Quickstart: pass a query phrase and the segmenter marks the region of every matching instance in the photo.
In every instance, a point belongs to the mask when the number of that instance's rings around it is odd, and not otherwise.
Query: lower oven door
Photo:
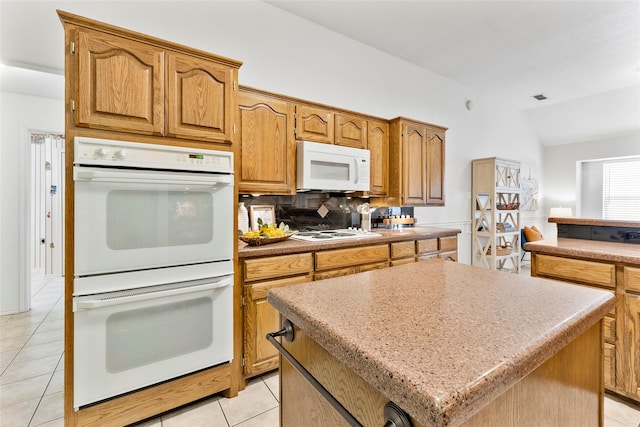
[[[233,275],[220,278],[97,295],[74,297],[74,407],[77,408],[202,369],[231,361],[233,352]]]

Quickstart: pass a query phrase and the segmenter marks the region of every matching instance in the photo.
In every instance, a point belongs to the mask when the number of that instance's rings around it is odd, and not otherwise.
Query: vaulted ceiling
[[[640,1],[540,1],[513,0],[493,1],[376,1],[370,0],[348,1],[312,0],[304,1],[274,1],[266,1],[273,6],[479,91],[488,96],[494,96],[525,111],[541,141],[548,145],[609,137],[640,132]],[[50,17],[61,4],[74,2],[1,0],[0,5],[2,63],[29,69],[2,68],[2,90],[33,92],[55,97],[62,95],[62,87],[53,89],[63,70],[58,38],[45,36],[60,31],[59,21]],[[162,1],[165,10],[170,10],[174,19],[189,20],[189,7],[182,2],[175,2],[176,8],[167,8],[171,1]],[[215,11],[217,1],[198,2],[199,11],[207,7]],[[543,94],[548,98],[539,102],[532,96]]]

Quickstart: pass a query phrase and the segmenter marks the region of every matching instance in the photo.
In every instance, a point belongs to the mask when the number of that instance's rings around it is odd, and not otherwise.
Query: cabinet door
[[[238,180],[239,192],[244,193],[275,194],[295,194],[296,153],[293,124],[294,106],[286,101],[241,91],[239,95],[239,113],[240,145],[239,156],[240,170]]]
[[[75,120],[77,126],[87,127],[145,134],[162,134],[164,130],[164,52],[151,46],[112,35],[81,29],[78,32],[77,92],[75,96],[77,100]]]
[[[427,205],[443,206],[445,204],[444,195],[444,180],[445,158],[445,132],[439,129],[427,128],[427,182]]]
[[[403,161],[404,165],[403,184],[403,195],[404,205],[426,205],[427,201],[427,136],[426,127],[412,124],[405,124],[403,127]]]
[[[267,302],[267,294],[269,289],[287,286],[311,281],[311,275],[301,276],[263,282],[245,286],[244,329],[244,371],[246,376],[254,376],[278,368],[278,352],[273,345],[266,340],[266,334],[280,329],[279,312]]]
[[[335,128],[334,135],[334,144],[339,145],[365,149],[367,148],[367,123],[366,119],[360,117],[338,113],[334,115]]]
[[[233,118],[237,104],[237,91],[235,91],[235,70],[221,64],[206,60],[177,53],[167,53],[168,68],[167,101],[168,117],[168,135],[181,138],[220,142],[231,142],[233,138],[232,130]]]
[[[615,365],[616,373],[616,388],[623,391],[623,393],[637,400],[640,398],[640,296],[628,294],[625,294],[619,302],[616,312],[622,314],[616,323],[616,361]]]
[[[385,197],[388,193],[389,171],[389,124],[384,122],[369,120],[367,124],[367,142],[370,153],[370,163],[371,167],[370,180],[370,195]]]
[[[307,140],[333,144],[334,134],[334,117],[331,111],[324,109],[315,107],[298,105],[296,108],[296,139],[301,140]]]

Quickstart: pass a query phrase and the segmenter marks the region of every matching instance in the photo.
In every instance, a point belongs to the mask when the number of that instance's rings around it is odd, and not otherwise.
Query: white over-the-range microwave
[[[297,191],[317,190],[343,192],[370,191],[370,150],[306,141],[297,141]]]

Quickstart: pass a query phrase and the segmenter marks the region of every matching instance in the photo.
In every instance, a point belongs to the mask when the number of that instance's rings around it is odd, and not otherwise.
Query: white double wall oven
[[[74,282],[73,298],[74,318],[74,407],[78,408],[189,373],[231,361],[233,352],[233,228],[231,224],[234,212],[233,154],[229,152],[76,137],[74,144]]]

